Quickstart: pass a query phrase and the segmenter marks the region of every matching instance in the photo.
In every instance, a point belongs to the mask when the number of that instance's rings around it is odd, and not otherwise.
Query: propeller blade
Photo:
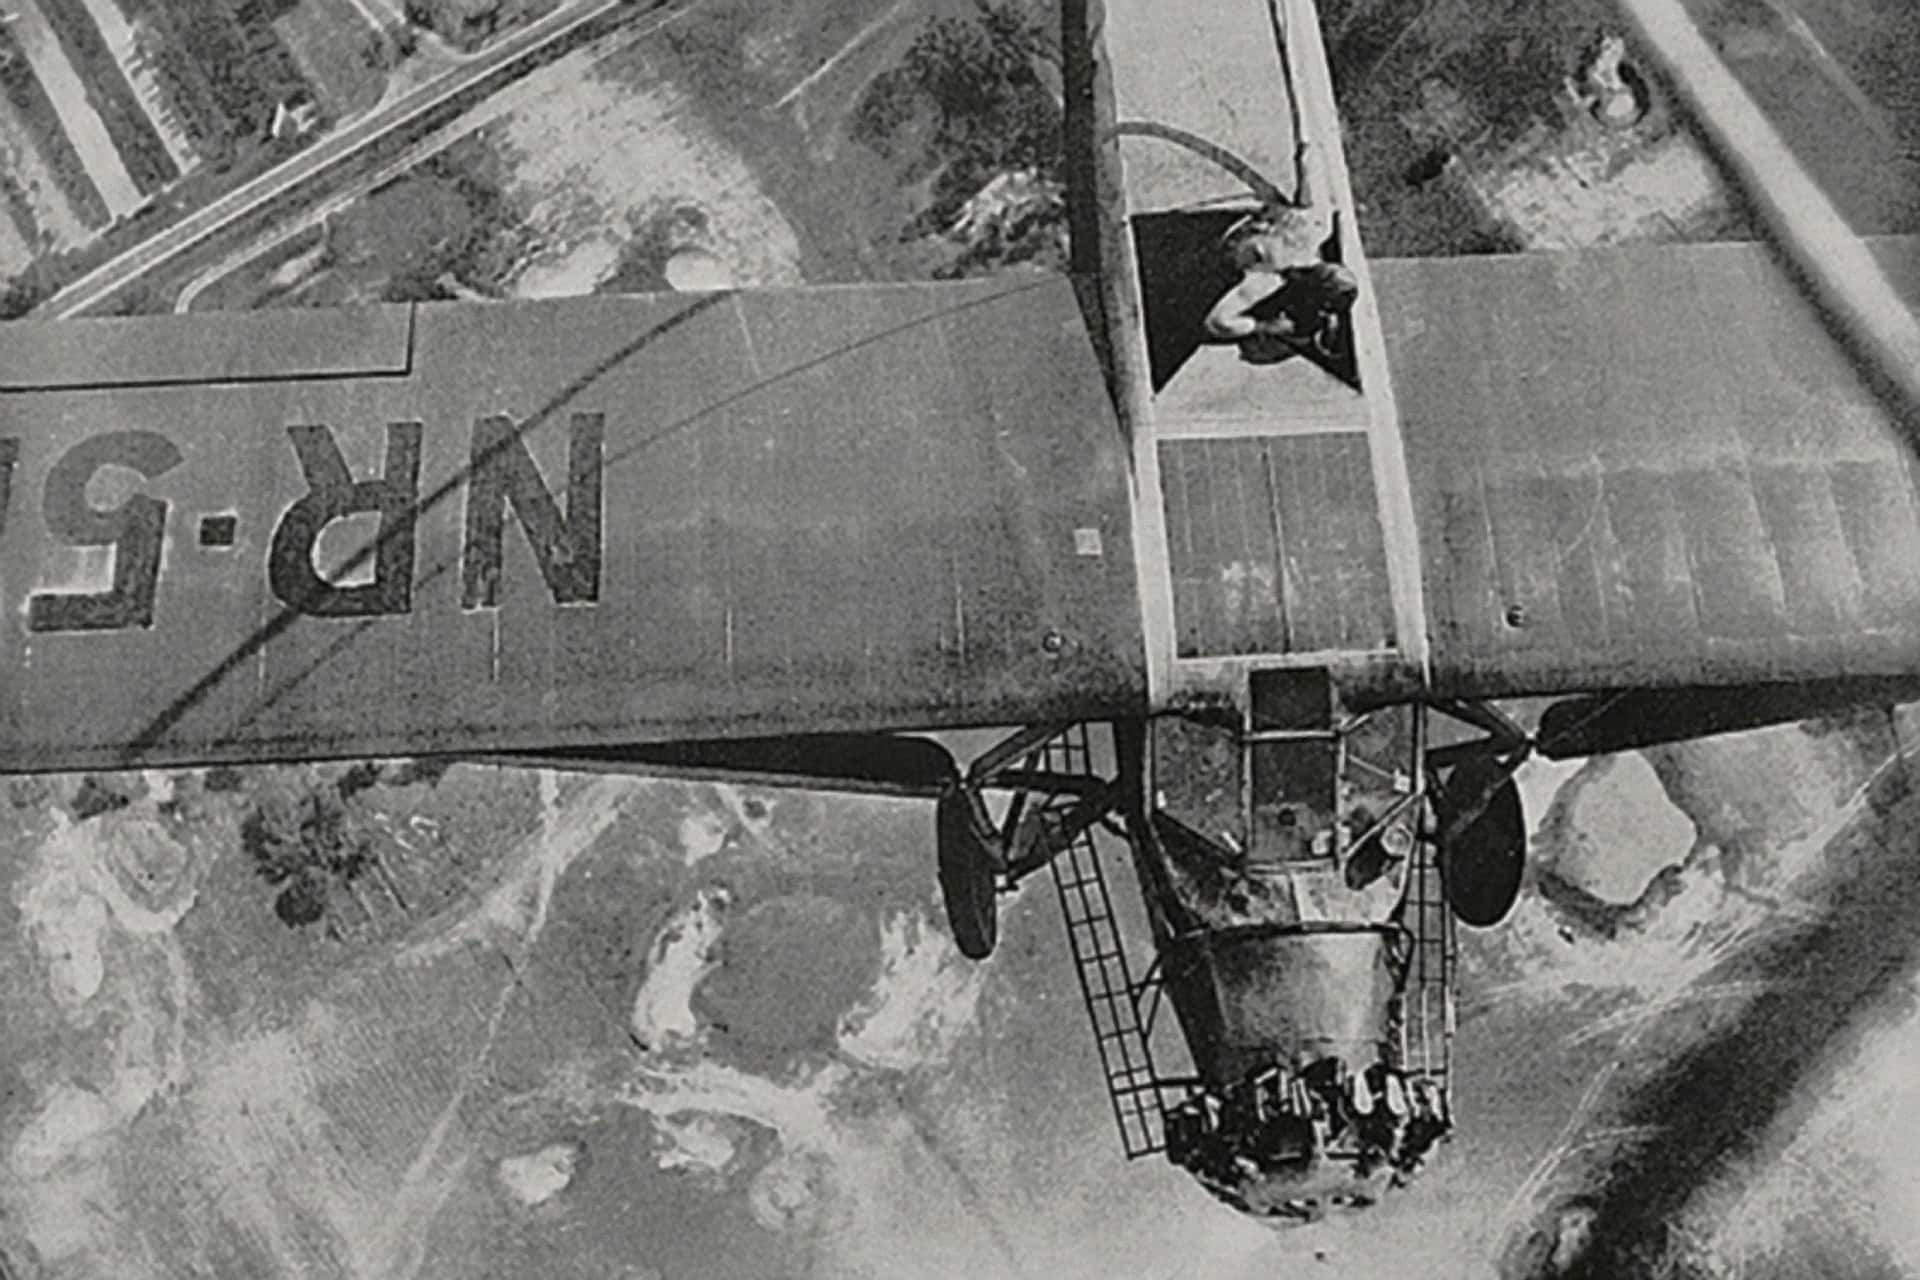
[[[1855,678],[1789,685],[1773,684],[1702,689],[1640,690],[1572,698],[1551,704],[1541,716],[1538,735],[1541,753],[1552,760],[1640,749],[1656,745],[1825,716],[1854,707],[1895,705],[1920,698],[1920,685],[1910,679]]]
[[[1520,891],[1525,862],[1527,835],[1521,800],[1509,766],[1490,756],[1462,762],[1434,796],[1441,829],[1441,874],[1449,905],[1462,924],[1483,928],[1498,924],[1511,911]]]

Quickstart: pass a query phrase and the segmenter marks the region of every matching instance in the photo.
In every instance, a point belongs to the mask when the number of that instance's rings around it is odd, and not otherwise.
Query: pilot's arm
[[[1284,316],[1264,322],[1252,314],[1253,308],[1280,290],[1285,284],[1284,277],[1278,273],[1260,270],[1246,271],[1237,285],[1218,300],[1204,321],[1207,334],[1215,340],[1236,341],[1259,335],[1284,336],[1292,331],[1292,325]]]

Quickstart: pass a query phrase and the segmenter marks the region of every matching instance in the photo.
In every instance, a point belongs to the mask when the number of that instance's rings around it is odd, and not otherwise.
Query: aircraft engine
[[[1429,1078],[1409,1072],[1392,1060],[1400,976],[1405,967],[1394,936],[1384,929],[1319,933],[1277,932],[1251,936],[1205,934],[1166,956],[1168,989],[1193,1049],[1202,1083],[1195,1095],[1168,1114],[1168,1155],[1216,1196],[1247,1213],[1284,1220],[1312,1221],[1331,1208],[1361,1208],[1412,1175],[1449,1124],[1444,1094]]]

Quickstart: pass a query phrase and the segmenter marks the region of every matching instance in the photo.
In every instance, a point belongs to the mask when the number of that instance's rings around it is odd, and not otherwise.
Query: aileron
[[[1717,245],[1375,264],[1421,533],[1437,693],[1474,698],[1531,692],[1903,675],[1920,672],[1920,538],[1909,440],[1763,248]],[[1877,256],[1911,277],[1916,248],[1912,241],[1878,243]],[[1676,299],[1656,314],[1643,304],[1655,296]]]

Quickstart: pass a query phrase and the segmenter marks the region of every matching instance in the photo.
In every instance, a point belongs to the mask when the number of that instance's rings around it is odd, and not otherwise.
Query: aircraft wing
[[[1920,501],[1913,440],[1894,421],[1764,246],[1699,245],[1373,263],[1420,538],[1435,691],[1463,698],[1669,686],[1721,686],[1920,674]],[[1896,288],[1920,298],[1920,241],[1878,240],[1872,248]]]
[[[1000,723],[1137,713],[1145,699],[1125,448],[1070,281],[1013,281],[77,322],[0,328],[0,771],[236,760],[603,745],[694,738]]]

